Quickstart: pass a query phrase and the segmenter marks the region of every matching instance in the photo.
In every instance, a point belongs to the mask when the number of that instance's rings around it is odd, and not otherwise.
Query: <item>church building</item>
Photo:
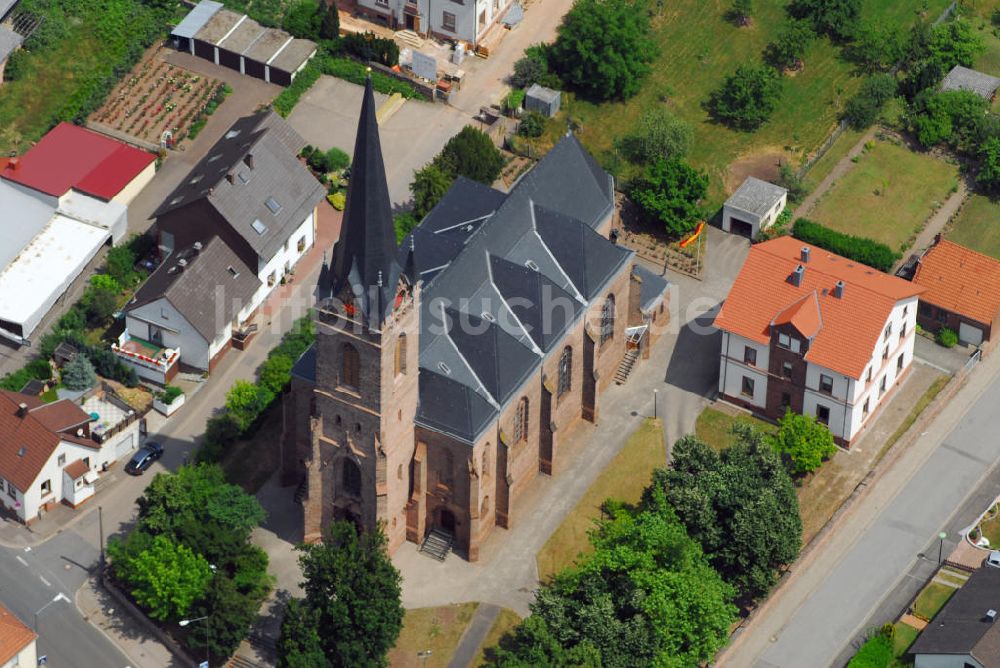
[[[396,244],[370,80],[365,89],[342,230],[318,285],[316,344],[295,364],[291,391],[286,394],[282,460],[284,482],[302,484],[305,541],[317,541],[328,523],[345,518],[368,530],[382,523],[391,551],[410,540],[442,558],[450,548],[475,561],[485,540],[498,528],[507,529],[533,509],[518,504],[524,491],[539,475],[556,476],[565,466],[571,444],[564,437],[578,421],[598,422],[602,395],[622,365],[648,353],[655,330],[666,324],[667,281],[639,265],[632,252],[608,240],[615,218],[614,182],[572,135],[567,135],[507,193],[461,178],[400,246]]]

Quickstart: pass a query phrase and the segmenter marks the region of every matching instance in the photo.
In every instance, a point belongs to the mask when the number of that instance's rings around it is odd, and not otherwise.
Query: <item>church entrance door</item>
[[[439,512],[439,526],[441,530],[449,533],[454,534],[456,525],[456,519],[454,513],[447,509],[442,508]]]

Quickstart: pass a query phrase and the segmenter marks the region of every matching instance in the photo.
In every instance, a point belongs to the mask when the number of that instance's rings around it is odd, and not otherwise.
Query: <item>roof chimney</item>
[[[842,280],[838,280],[834,288],[833,292],[833,296],[839,299],[843,297],[845,285]]]
[[[230,184],[234,184],[235,180],[235,177],[233,172],[228,172],[225,178]]]
[[[996,620],[997,615],[997,611],[993,609],[989,609],[986,613],[985,617],[988,622],[992,622]]]
[[[802,246],[800,255],[802,263],[808,263],[810,258],[810,248],[806,246]]]
[[[801,264],[796,267],[796,269],[789,275],[788,280],[793,286],[798,287],[800,286],[803,278],[805,269]]]
[[[23,418],[28,414],[28,407],[26,403],[19,403],[17,412],[17,416]]]
[[[252,153],[247,153],[244,157],[244,162],[250,170],[254,170],[254,158]]]
[[[182,267],[186,267],[187,265],[187,260],[183,258],[179,258],[177,262],[178,266]]]
[[[199,241],[195,241],[192,246],[192,247],[195,251],[199,251],[202,250],[203,246],[201,242]]]

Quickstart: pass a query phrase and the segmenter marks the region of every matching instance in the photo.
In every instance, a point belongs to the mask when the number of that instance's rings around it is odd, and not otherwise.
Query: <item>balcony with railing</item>
[[[118,342],[112,344],[112,351],[127,364],[135,369],[140,377],[163,384],[167,383],[176,373],[180,352],[179,348],[166,348],[149,341],[132,336],[125,330],[119,337]]]

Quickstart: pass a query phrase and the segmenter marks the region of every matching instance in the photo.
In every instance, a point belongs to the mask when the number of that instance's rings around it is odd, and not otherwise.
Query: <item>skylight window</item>
[[[225,134],[225,139],[232,139],[236,137],[240,134],[240,130],[230,130]]]
[[[249,182],[250,178],[246,173],[242,172],[238,173],[238,175],[240,182],[244,185],[245,185]]]
[[[267,231],[267,227],[257,218],[252,224],[254,231],[259,235],[263,235]]]
[[[208,159],[209,163],[213,162],[221,158],[221,154],[216,154],[212,156]]]
[[[451,375],[451,370],[449,366],[444,362],[442,361],[443,362],[439,362],[439,369],[447,375]]]
[[[188,184],[193,185],[198,183],[198,182],[202,180],[203,176],[202,174],[197,174],[193,177],[192,177]]]
[[[227,268],[228,272],[230,273],[233,278],[237,278],[239,276],[239,272],[232,266],[230,264]]]
[[[170,206],[176,205],[177,204],[183,200],[184,198],[183,196],[179,196],[174,198],[170,201]]]
[[[539,267],[538,266],[533,260],[528,260],[524,263],[528,268],[534,271],[539,271]]]
[[[275,215],[281,210],[281,206],[278,202],[274,197],[268,197],[265,202],[266,207],[270,210],[271,213]]]

